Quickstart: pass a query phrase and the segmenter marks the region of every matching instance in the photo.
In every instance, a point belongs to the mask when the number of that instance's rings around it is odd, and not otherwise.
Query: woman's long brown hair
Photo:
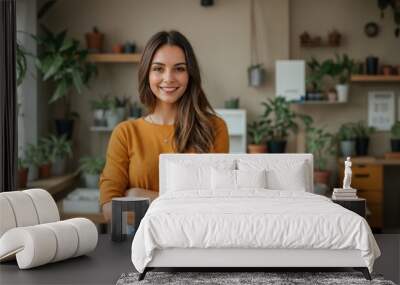
[[[164,45],[171,45],[180,47],[183,51],[185,55],[189,79],[187,87],[185,92],[177,103],[177,114],[175,120],[175,124],[174,143],[175,151],[179,153],[188,152],[206,153],[211,151],[215,137],[215,133],[211,119],[215,112],[208,101],[201,86],[201,79],[199,67],[192,47],[187,38],[177,31],[161,31],[152,36],[145,47],[140,61],[139,72],[139,94],[141,102],[148,108],[151,113],[155,110],[157,99],[150,88],[149,81],[149,73],[154,55],[159,48]]]

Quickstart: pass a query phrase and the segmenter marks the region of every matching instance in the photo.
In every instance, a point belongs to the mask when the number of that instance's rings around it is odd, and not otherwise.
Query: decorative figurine
[[[343,189],[352,189],[351,184],[352,171],[351,168],[352,164],[350,156],[349,158],[348,156],[345,162],[344,161],[345,166],[344,173],[343,185]]]

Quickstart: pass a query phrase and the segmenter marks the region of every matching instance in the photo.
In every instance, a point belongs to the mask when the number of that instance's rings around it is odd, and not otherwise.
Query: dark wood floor
[[[378,244],[381,251],[381,257],[376,260],[373,272],[383,274],[386,280],[390,280],[400,285],[400,234],[374,234],[375,238]]]

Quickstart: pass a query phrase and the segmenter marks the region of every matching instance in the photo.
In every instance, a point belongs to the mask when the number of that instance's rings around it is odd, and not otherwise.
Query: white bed
[[[351,267],[361,269],[366,278],[370,278],[374,261],[381,254],[366,220],[350,211],[332,202],[328,198],[313,194],[313,163],[311,154],[264,154],[258,155],[236,154],[162,154],[160,158],[160,197],[153,202],[139,226],[132,244],[132,261],[137,270],[142,273],[139,279],[143,279],[147,270],[158,267]]]

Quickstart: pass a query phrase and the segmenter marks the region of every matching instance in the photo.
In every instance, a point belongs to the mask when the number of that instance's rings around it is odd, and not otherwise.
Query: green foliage
[[[354,131],[357,139],[358,138],[368,138],[371,134],[375,132],[375,128],[373,127],[367,127],[363,121],[359,121],[358,123],[354,124]]]
[[[22,83],[26,75],[27,69],[27,61],[26,57],[27,53],[23,47],[19,44],[17,42],[16,47],[16,78],[17,86],[20,86]]]
[[[85,173],[90,174],[100,174],[102,171],[105,165],[105,159],[101,157],[94,157],[86,156],[80,159],[80,167],[79,169]]]
[[[90,100],[91,108],[93,110],[107,110],[108,108],[109,103],[109,99],[108,95],[98,95],[99,99],[95,100]]]
[[[314,169],[322,171],[326,169],[328,156],[336,154],[335,153],[334,136],[330,133],[326,131],[322,128],[313,127],[310,124],[306,130],[306,146],[307,152],[313,153],[314,159]]]
[[[288,136],[291,131],[295,132],[298,130],[298,126],[295,120],[298,118],[304,119],[305,116],[299,115],[294,112],[290,108],[289,102],[283,97],[276,97],[273,99],[269,98],[267,101],[262,103],[265,108],[264,114],[262,115],[263,121],[266,127],[267,131],[267,136],[269,140],[276,141],[286,140]]]
[[[72,145],[71,141],[68,141],[65,134],[64,136],[58,137],[54,135],[50,135],[49,137],[41,139],[47,146],[50,150],[50,158],[52,162],[56,161],[58,159],[62,159],[66,157],[71,157],[72,155]]]
[[[46,142],[42,139],[39,140],[39,145],[29,144],[27,147],[26,152],[25,150],[26,163],[30,165],[37,166],[43,165],[51,162],[51,150]]]
[[[337,134],[337,139],[340,141],[348,141],[353,140],[356,138],[356,134],[354,130],[354,124],[352,123],[346,123],[342,125],[341,126]]]
[[[391,133],[392,139],[400,139],[400,121],[396,121],[391,128]]]
[[[331,77],[332,79],[337,80],[341,84],[345,84],[349,82],[351,74],[353,74],[356,68],[355,61],[345,54],[341,56],[337,54],[335,56],[335,60],[331,59],[327,59],[320,62],[313,57],[311,59],[307,64],[310,70],[306,81],[307,83],[313,91],[321,91],[322,87],[323,79],[327,76]]]
[[[28,160],[20,157],[18,157],[18,170],[25,169],[23,168],[28,168],[30,164]]]
[[[248,124],[247,130],[250,137],[250,141],[254,144],[259,145],[261,144],[268,133],[268,127],[265,123],[264,121],[252,121],[254,122]]]
[[[59,33],[55,34],[50,31],[46,27],[42,26],[44,32],[44,36],[39,36],[31,35],[37,42],[41,51],[40,55],[37,57],[36,64],[43,77],[44,81],[51,80],[55,85],[55,90],[51,97],[49,102],[52,103],[63,98],[67,99],[69,93],[73,90],[80,94],[91,78],[98,73],[95,65],[87,62],[88,49],[80,49],[78,40],[72,39],[67,37],[67,31],[64,30]],[[69,114],[69,102],[66,102],[66,118]]]

